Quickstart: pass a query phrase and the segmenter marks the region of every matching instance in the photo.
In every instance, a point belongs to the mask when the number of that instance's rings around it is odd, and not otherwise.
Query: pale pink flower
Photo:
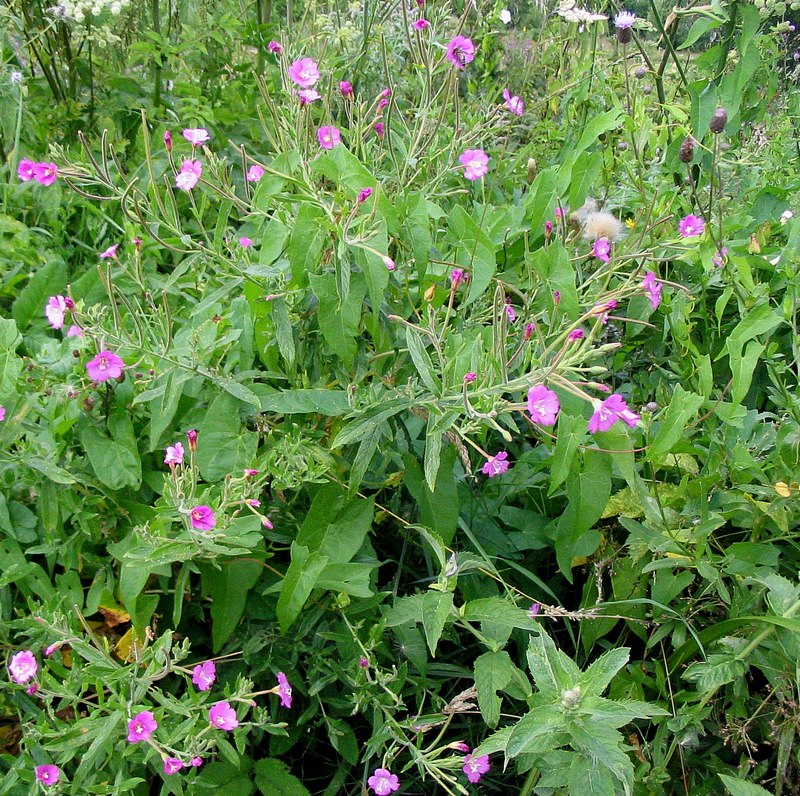
[[[643,280],[642,285],[650,300],[653,309],[657,309],[661,301],[661,294],[663,287],[663,285],[657,282],[653,271],[647,271]]]
[[[514,323],[516,319],[516,313],[512,305],[508,301],[505,305],[505,311],[508,319],[510,323]]]
[[[82,329],[78,326],[72,323],[69,328],[66,335],[68,337],[84,337],[84,333]]]
[[[94,381],[99,382],[103,382],[120,377],[125,366],[124,362],[119,356],[108,350],[102,350],[93,359],[86,363],[86,367],[89,377]]]
[[[301,106],[304,106],[318,100],[320,100],[322,95],[314,89],[302,89],[297,92]]]
[[[152,712],[148,711],[142,711],[131,719],[128,723],[128,732],[127,739],[129,743],[136,743],[148,740],[152,734],[158,727],[158,725]]]
[[[373,790],[377,796],[387,796],[400,788],[398,776],[393,774],[387,769],[380,768],[375,770],[373,774],[368,780],[369,788]]]
[[[227,731],[231,731],[238,727],[239,724],[236,712],[226,700],[213,705],[209,711],[209,721],[213,727]]]
[[[545,385],[540,384],[531,388],[528,393],[527,400],[529,413],[533,422],[546,426],[551,426],[555,424],[560,407],[559,399],[556,393],[548,389]]]
[[[468,754],[464,759],[464,765],[462,770],[466,775],[468,780],[472,783],[476,783],[480,780],[482,776],[490,770],[489,756],[485,755],[476,757]]]
[[[489,477],[493,477],[504,473],[509,469],[510,463],[507,461],[508,457],[508,452],[502,451],[493,456],[490,456],[482,468],[482,473]]]
[[[464,177],[473,181],[481,178],[488,173],[488,163],[490,159],[482,149],[466,149],[459,157],[459,161],[465,168]]]
[[[45,314],[50,325],[55,329],[61,329],[64,324],[65,315],[68,309],[71,309],[70,305],[72,302],[62,295],[49,297],[45,310]]]
[[[213,511],[209,506],[204,505],[200,505],[193,508],[190,513],[190,518],[191,524],[194,529],[204,531],[213,529],[217,522],[216,518]]]
[[[317,132],[317,136],[320,146],[324,149],[332,149],[338,145],[341,141],[341,135],[339,130],[334,126],[321,126]]]
[[[43,162],[33,164],[33,179],[40,184],[45,186],[49,186],[56,182],[58,175],[58,168],[56,164],[51,162]]]
[[[463,740],[458,742],[454,742],[450,745],[454,750],[459,751],[466,754],[470,752],[470,748]]]
[[[310,58],[306,57],[294,61],[289,67],[288,73],[291,80],[296,84],[302,88],[309,88],[315,85],[320,78],[320,75],[317,63]]]
[[[528,610],[528,614],[529,618],[534,619],[539,615],[541,609],[541,605],[537,602],[531,604]]]
[[[180,759],[172,757],[168,757],[164,759],[164,775],[174,775],[184,767],[183,763]]]
[[[6,417],[6,409],[4,406],[0,405],[0,422],[4,421]]]
[[[35,766],[35,774],[37,781],[41,782],[46,787],[50,787],[56,784],[60,777],[62,772],[57,766],[50,764]]]
[[[206,143],[210,140],[210,136],[208,132],[205,128],[187,128],[182,131],[183,137],[194,147]]]
[[[202,163],[198,160],[193,160],[189,159],[183,161],[179,172],[175,179],[175,186],[181,190],[189,191],[197,185],[202,174]]]
[[[184,450],[183,446],[180,442],[176,442],[174,445],[166,447],[165,454],[164,463],[171,465],[179,465],[183,463],[184,459]]]
[[[263,168],[256,164],[252,164],[247,172],[246,176],[247,182],[259,182],[265,173]]]
[[[99,259],[105,259],[116,258],[118,249],[120,244],[113,244],[105,250],[99,254]]]
[[[518,96],[512,95],[507,87],[503,92],[503,96],[505,100],[505,106],[509,111],[518,116],[522,116],[525,108],[523,100]]]
[[[682,237],[690,237],[702,235],[705,229],[705,224],[704,219],[693,214],[689,214],[679,221],[679,232]]]
[[[458,35],[449,42],[446,52],[446,57],[457,69],[463,69],[466,64],[474,60],[476,48],[473,42],[468,38],[462,35]]]
[[[243,471],[244,473],[244,477],[249,478],[253,477],[258,474],[259,470],[251,468],[248,468]]]
[[[603,237],[596,240],[593,245],[592,256],[600,260],[605,263],[609,262],[611,249],[609,239]]]
[[[26,650],[15,653],[12,657],[8,665],[9,673],[12,680],[18,684],[25,684],[36,675],[38,668],[38,664],[32,651]]]
[[[591,433],[608,430],[617,422],[621,420],[631,427],[635,427],[640,418],[639,415],[629,409],[623,397],[615,393],[598,405],[589,422],[588,429]]]
[[[245,236],[243,236],[238,239],[239,244],[243,249],[247,249],[251,247],[253,243],[253,240]]]
[[[216,679],[216,668],[213,661],[209,660],[201,664],[196,665],[193,669],[192,681],[200,691],[205,691],[210,690]]]
[[[387,256],[383,256],[383,260],[384,264],[388,271],[394,271],[396,267],[395,261],[391,258]]]
[[[280,702],[283,707],[291,708],[292,702],[292,688],[283,672],[278,672],[277,676],[278,684],[278,694],[280,698]]]
[[[17,174],[19,180],[25,182],[32,180],[34,177],[34,169],[36,165],[34,161],[27,159],[21,159],[18,165]]]

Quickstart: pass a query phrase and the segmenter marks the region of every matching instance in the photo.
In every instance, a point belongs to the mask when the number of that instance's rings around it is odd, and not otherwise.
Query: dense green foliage
[[[2,5],[0,328],[0,606],[8,675],[1,693],[0,794],[332,794],[389,793],[378,769],[397,775],[402,793],[638,794],[800,794],[800,582],[800,425],[798,316],[800,95],[793,84],[788,5],[630,6],[639,16],[631,29],[613,17],[622,7],[575,11],[570,3],[334,2],[65,2],[57,6],[8,0]],[[206,683],[197,667],[213,658],[217,673]]]

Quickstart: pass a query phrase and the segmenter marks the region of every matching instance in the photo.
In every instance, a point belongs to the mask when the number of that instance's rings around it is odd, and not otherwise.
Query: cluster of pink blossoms
[[[58,177],[58,168],[56,164],[52,162],[37,162],[27,159],[23,159],[18,163],[17,174],[18,178],[23,182],[27,182],[33,180],[42,185],[49,186],[55,183]]]

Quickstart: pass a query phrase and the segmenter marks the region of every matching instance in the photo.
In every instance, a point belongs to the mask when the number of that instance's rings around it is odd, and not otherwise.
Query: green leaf
[[[465,304],[469,304],[479,298],[490,284],[495,273],[496,267],[495,247],[490,239],[461,205],[456,204],[451,210],[449,218],[449,236],[457,249],[456,260],[470,271],[471,278],[469,291]]]
[[[685,433],[685,426],[689,418],[693,417],[704,401],[703,396],[683,389],[680,385],[676,385],[666,413],[662,421],[658,432],[650,444],[647,456],[654,461],[662,460],[665,455],[678,443]]]
[[[441,383],[434,373],[433,364],[429,355],[422,342],[421,336],[415,329],[410,326],[406,326],[406,338],[408,350],[418,374],[429,391],[437,396],[441,395],[442,387]]]
[[[319,414],[330,417],[346,414],[351,410],[346,392],[342,390],[324,389],[306,389],[275,391],[263,385],[254,385],[254,391],[259,398],[261,411],[279,414]]]
[[[447,619],[451,616],[453,605],[453,592],[442,592],[435,590],[430,590],[421,594],[398,598],[388,612],[385,619],[387,627],[392,627],[407,624],[422,624],[431,657],[435,658],[436,648],[441,637]]]
[[[748,342],[744,354],[737,350],[732,350],[730,354],[730,366],[732,373],[731,404],[735,406],[739,405],[745,397],[750,387],[755,369],[766,346],[753,340]]]
[[[594,151],[581,153],[573,165],[570,178],[568,206],[572,208],[577,208],[583,205],[602,168],[603,162],[603,151]]]
[[[381,405],[370,408],[340,432],[331,444],[331,449],[336,449],[360,441],[370,435],[388,419],[414,405],[414,401],[404,398],[388,400]]]
[[[317,552],[312,553],[305,547],[293,542],[291,548],[291,562],[282,585],[276,609],[277,615],[282,633],[286,633],[296,620],[311,593],[315,587],[319,576],[328,564],[328,557]]]
[[[7,318],[0,318],[0,395],[4,400],[17,393],[17,381],[23,367],[22,359],[16,355],[16,349],[23,340],[19,333],[15,321]]]
[[[49,260],[44,266],[37,269],[26,285],[18,294],[12,306],[11,313],[14,319],[21,328],[27,327],[33,319],[44,319],[44,311],[49,297],[63,292],[67,283],[67,267],[63,260],[58,258]]]
[[[554,699],[564,690],[576,688],[580,683],[581,673],[576,664],[562,651],[557,649],[552,639],[547,633],[541,631],[530,639],[526,657],[529,670],[539,691],[546,700]]]
[[[525,201],[526,219],[528,227],[536,233],[543,229],[544,222],[549,216],[558,196],[558,186],[559,176],[557,170],[553,168],[548,168],[538,173],[528,191]]]
[[[254,771],[256,785],[263,796],[310,796],[309,792],[298,778],[289,772],[288,767],[279,759],[265,758],[260,760],[255,764]]]
[[[605,653],[588,667],[581,677],[581,684],[583,691],[587,694],[601,695],[616,674],[625,666],[629,659],[630,650],[626,648],[616,648]]]
[[[457,452],[451,444],[441,450],[441,461],[434,490],[430,490],[415,456],[409,455],[404,458],[406,470],[403,482],[417,503],[420,514],[421,524],[426,525],[438,534],[447,546],[452,542],[458,522],[459,508],[457,484],[453,474]]]
[[[296,349],[293,331],[287,308],[286,300],[281,296],[277,296],[271,301],[272,317],[275,328],[275,334],[280,354],[290,367],[294,364],[296,353]]]
[[[212,644],[214,653],[218,653],[222,647],[232,634],[242,617],[248,592],[254,587],[264,569],[260,562],[246,559],[221,560],[217,566],[201,565],[203,589],[211,596]]]
[[[695,662],[686,668],[682,675],[684,679],[696,683],[699,692],[704,693],[718,689],[722,686],[740,679],[748,669],[745,662],[736,658],[731,653],[718,653],[709,655],[707,660]]]
[[[585,437],[587,432],[587,421],[583,417],[570,415],[563,412],[558,416],[557,437],[556,445],[550,464],[550,488],[547,494],[552,495],[557,488],[564,482],[569,474],[574,456]]]
[[[101,483],[115,491],[126,487],[137,488],[141,485],[141,463],[137,452],[124,444],[110,438],[93,426],[89,420],[79,423],[79,436],[95,475]]]
[[[758,785],[741,779],[720,773],[717,773],[731,796],[773,796],[770,792]]]
[[[431,433],[429,430],[426,436],[424,458],[424,472],[426,485],[432,494],[435,490],[440,464],[443,439],[443,434],[437,432]],[[428,425],[430,427],[433,414],[431,414]]]
[[[293,224],[287,251],[294,281],[301,285],[306,284],[308,278],[318,266],[322,256],[324,246],[328,235],[329,225],[327,218],[322,210],[308,203],[302,203]]]
[[[532,619],[527,611],[500,597],[491,597],[471,600],[462,607],[462,616],[466,621],[475,622],[488,622],[511,629],[518,628],[525,630],[538,632],[540,627],[536,620]]]
[[[197,780],[198,785],[192,788],[192,796],[206,792],[210,794],[224,792],[225,796],[250,796],[255,789],[248,775],[240,773],[238,767],[223,761],[215,761],[203,767]]]
[[[353,364],[358,348],[356,339],[359,334],[363,301],[366,294],[366,286],[363,274],[353,274],[347,300],[340,302],[336,286],[336,278],[332,272],[321,275],[309,275],[312,290],[319,300],[318,321],[323,338],[333,352],[340,357],[347,367]]]
[[[172,421],[177,410],[179,401],[182,395],[184,383],[191,378],[192,373],[181,368],[174,368],[159,379],[159,386],[163,387],[161,394],[150,401],[150,411],[151,415],[149,449],[154,451],[158,446],[162,435]]]
[[[330,563],[326,566],[317,579],[316,588],[337,592],[343,592],[352,596],[365,599],[375,595],[370,585],[370,579],[374,570],[373,564],[348,562],[350,563]]]
[[[198,445],[196,455],[196,460],[202,476],[205,480],[211,482],[220,480],[230,473],[240,472],[247,467],[252,466],[256,451],[258,439],[258,434],[242,428],[240,413],[240,401],[228,394],[222,394],[212,402],[198,428]]]
[[[503,689],[515,675],[514,666],[508,653],[503,650],[496,652],[488,652],[478,657],[474,664],[474,674],[475,684],[478,694],[478,704],[484,720],[490,728],[496,727],[500,717],[501,699],[497,696],[497,691]]]

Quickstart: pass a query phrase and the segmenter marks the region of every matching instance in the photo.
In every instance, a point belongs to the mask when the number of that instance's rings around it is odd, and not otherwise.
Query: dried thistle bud
[[[727,123],[728,119],[727,113],[725,109],[720,107],[714,113],[710,122],[709,127],[712,133],[719,134],[723,131]]]
[[[688,136],[681,144],[679,152],[679,157],[681,162],[689,164],[693,160],[695,144],[695,140],[692,136]]]
[[[529,158],[527,165],[527,169],[526,180],[528,184],[532,183],[536,175],[537,171],[537,161],[533,158]]]
[[[648,74],[648,70],[645,66],[641,65],[634,70],[634,77],[638,80],[642,79]]]

